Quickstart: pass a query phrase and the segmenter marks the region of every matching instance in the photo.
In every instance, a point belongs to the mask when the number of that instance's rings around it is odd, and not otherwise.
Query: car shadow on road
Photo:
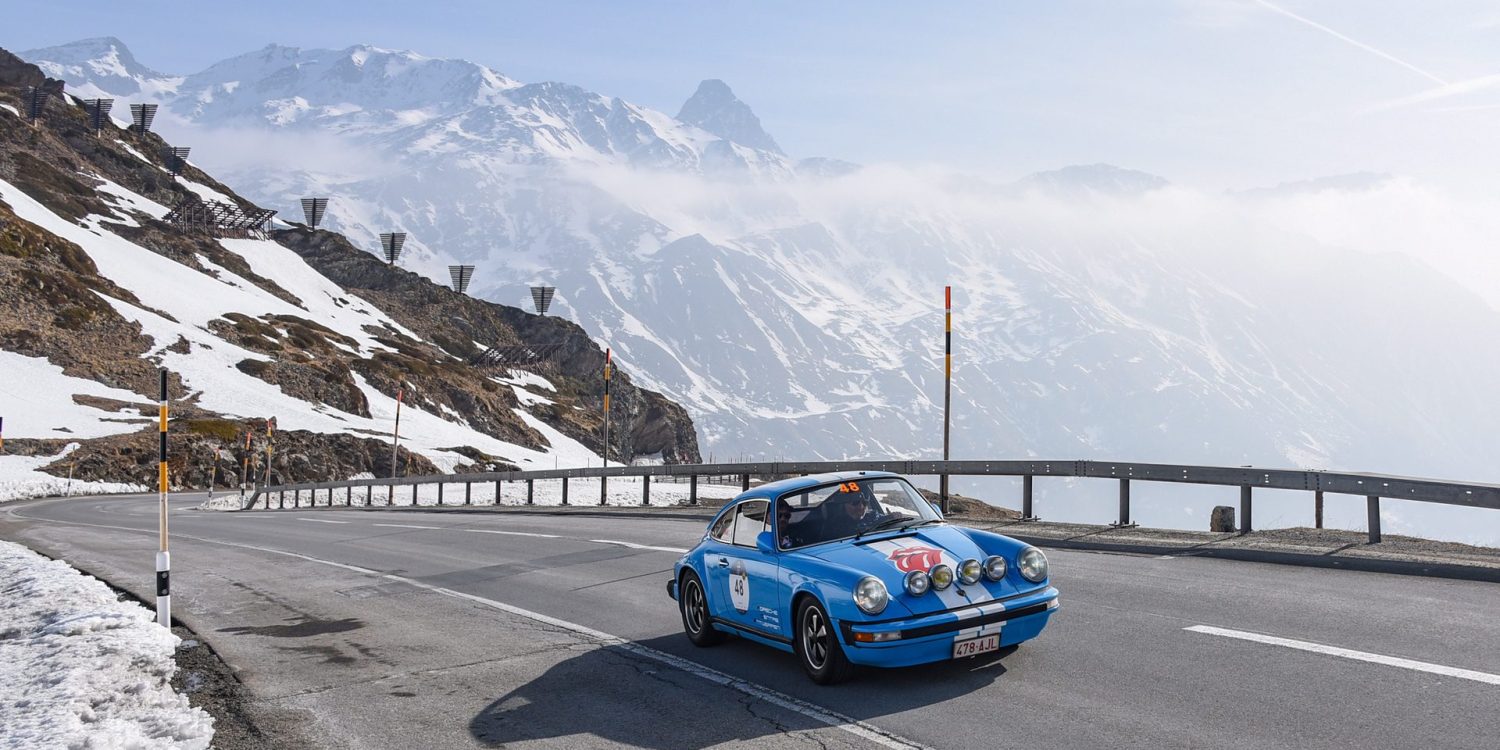
[[[533,740],[568,738],[586,747],[592,740],[660,750],[686,750],[765,738],[771,741],[786,733],[828,728],[828,724],[813,717],[782,708],[649,657],[624,645],[589,649],[555,663],[540,676],[494,700],[470,720],[471,735],[481,744],[493,747]],[[712,649],[694,649],[678,634],[637,642],[642,646],[688,659],[717,671],[776,690],[831,712],[880,726],[882,716],[935,705],[970,694],[1001,678],[1007,671],[1003,661],[1017,649],[1013,647],[972,659],[894,670],[866,668],[858,670],[850,682],[826,688],[807,681],[794,656],[736,639]]]

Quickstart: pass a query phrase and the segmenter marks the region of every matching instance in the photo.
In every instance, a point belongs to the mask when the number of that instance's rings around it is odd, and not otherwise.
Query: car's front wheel
[[[832,622],[823,606],[816,598],[808,597],[802,601],[797,614],[797,626],[794,649],[805,671],[814,682],[824,685],[836,684],[847,679],[853,673],[853,666],[846,658]]]
[[[715,645],[725,640],[725,634],[713,628],[707,605],[705,593],[701,582],[695,572],[690,570],[684,573],[680,581],[679,607],[685,632],[690,640],[695,646],[704,647]]]

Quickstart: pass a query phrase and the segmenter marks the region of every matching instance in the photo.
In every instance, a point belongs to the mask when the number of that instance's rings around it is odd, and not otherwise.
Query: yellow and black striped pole
[[[950,417],[952,361],[952,303],[951,286],[945,286],[945,369],[943,427],[943,459],[946,463],[950,458]],[[946,515],[949,511],[949,476],[945,473],[940,475],[940,495],[942,512]]]
[[[612,362],[612,349],[607,348],[603,374],[603,441],[602,450],[603,466],[608,467],[609,444],[610,402],[610,389]],[[605,505],[607,501],[607,477],[601,476],[601,486],[600,505]]]
[[[171,628],[170,602],[170,558],[168,546],[168,487],[167,440],[168,412],[168,374],[166,368],[160,368],[159,376],[159,550],[156,556],[156,601],[157,621],[160,625]]]

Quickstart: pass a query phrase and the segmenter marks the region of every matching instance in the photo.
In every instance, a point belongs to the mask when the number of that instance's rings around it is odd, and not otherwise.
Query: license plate
[[[953,659],[970,657],[989,652],[999,650],[999,634],[970,639],[955,641],[953,647]]]

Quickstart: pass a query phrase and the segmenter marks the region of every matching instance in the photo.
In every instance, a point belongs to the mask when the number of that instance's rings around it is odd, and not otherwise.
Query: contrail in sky
[[[1261,6],[1311,27],[1324,32],[1365,51],[1385,59],[1420,75],[1443,86],[1449,85],[1448,81],[1424,69],[1381,50],[1353,39],[1333,29],[1309,19],[1291,12],[1266,0],[1254,0]]]

